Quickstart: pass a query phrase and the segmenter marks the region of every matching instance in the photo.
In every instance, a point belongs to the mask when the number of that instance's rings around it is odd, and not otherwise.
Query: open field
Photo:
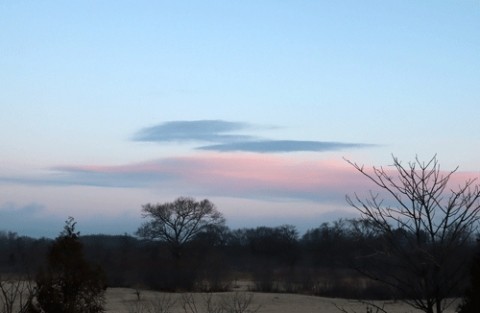
[[[303,295],[271,293],[253,293],[253,300],[252,307],[256,307],[260,306],[259,313],[338,313],[342,312],[336,307],[341,307],[350,312],[366,313],[366,305],[354,300],[318,297]],[[106,308],[107,312],[126,313],[130,313],[129,309],[137,300],[136,290],[127,288],[109,288],[106,294],[107,304]],[[175,302],[171,312],[174,313],[184,313],[182,306],[182,294],[176,293],[172,294],[152,291],[140,291],[140,295],[141,301],[147,303],[156,299],[170,299]],[[392,313],[416,313],[421,311],[415,310],[405,304],[398,302],[374,302],[380,306],[384,306],[387,312]],[[228,292],[226,293],[214,293],[213,297],[223,298],[233,297],[235,292]],[[193,295],[196,302],[200,304],[203,300],[206,294],[197,293]],[[448,313],[455,313],[456,303],[444,312]]]

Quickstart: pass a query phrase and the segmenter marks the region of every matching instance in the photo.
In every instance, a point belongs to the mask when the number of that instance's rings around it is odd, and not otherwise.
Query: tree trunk
[[[441,300],[437,300],[436,303],[436,311],[437,313],[441,313],[442,311],[441,304]]]

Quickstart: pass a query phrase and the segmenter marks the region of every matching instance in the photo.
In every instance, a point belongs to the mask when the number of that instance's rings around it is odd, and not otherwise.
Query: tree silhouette
[[[199,261],[194,257],[187,258],[183,255],[189,251],[184,248],[200,235],[219,227],[224,226],[225,221],[222,215],[215,207],[213,203],[206,199],[199,202],[192,198],[188,197],[180,197],[173,202],[153,205],[147,204],[143,206],[143,217],[151,219],[146,222],[138,229],[137,234],[144,238],[155,240],[159,240],[167,244],[173,258],[172,266],[171,270],[168,270],[168,262],[162,261],[162,267],[155,270],[161,272],[163,269],[162,277],[156,278],[156,280],[163,280],[162,289],[192,289],[196,278],[195,270],[198,266]],[[150,276],[154,276],[153,272]]]
[[[224,225],[225,220],[220,212],[216,209],[215,205],[206,199],[199,202],[190,197],[179,197],[173,202],[153,205],[149,204],[144,205],[142,210],[144,218],[151,218],[138,229],[137,234],[141,237],[151,239],[158,239],[164,241],[168,244],[175,259],[180,259],[183,246],[191,241],[199,234],[215,227]]]
[[[435,155],[431,160],[425,163],[417,160],[405,166],[393,156],[393,171],[382,168],[373,167],[372,171],[367,171],[364,167],[348,161],[356,169],[376,185],[383,194],[371,192],[369,197],[363,201],[356,193],[353,199],[347,196],[347,201],[361,213],[361,219],[378,234],[381,241],[375,252],[363,257],[363,262],[370,264],[370,267],[361,269],[367,275],[388,285],[399,297],[412,306],[427,313],[440,313],[452,303],[447,299],[460,289],[466,273],[465,269],[469,261],[465,252],[471,244],[480,216],[480,187],[474,184],[474,180],[468,180],[456,190],[450,190],[449,180],[456,170],[448,172],[442,172]]]
[[[92,267],[85,259],[83,253],[83,246],[79,239],[80,233],[75,231],[76,222],[70,217],[66,222],[63,232],[56,239],[52,245],[47,256],[47,266],[46,270],[40,270],[36,278],[37,290],[37,302],[31,311],[35,312],[58,313],[92,313],[103,312],[105,283],[105,278],[103,272],[100,268]]]

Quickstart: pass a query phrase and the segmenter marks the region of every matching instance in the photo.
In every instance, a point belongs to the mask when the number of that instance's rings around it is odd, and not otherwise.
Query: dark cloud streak
[[[306,141],[284,140],[262,140],[258,141],[250,141],[229,143],[204,146],[196,148],[202,150],[210,150],[222,152],[254,152],[263,153],[302,152],[300,151],[309,152],[315,152],[336,151],[351,148],[360,148],[371,147],[375,145],[356,143],[326,142],[318,141]]]
[[[217,142],[228,142],[251,139],[254,137],[230,133],[251,128],[248,124],[244,123],[223,121],[221,120],[199,120],[197,121],[175,121],[163,123],[159,125],[146,128],[139,131],[132,139],[136,141],[157,142],[177,142],[194,141]]]
[[[197,150],[205,150],[221,152],[243,152],[266,153],[309,152],[321,152],[373,147],[377,145],[361,143],[352,143],[321,141],[281,140],[262,139],[254,136],[241,134],[238,132],[257,129],[260,127],[246,123],[217,120],[198,120],[196,121],[175,121],[167,122],[140,130],[132,139],[136,141],[153,142],[207,142],[212,144],[196,147]]]
[[[168,173],[155,172],[135,171],[123,172],[125,171],[116,171],[104,172],[100,171],[79,169],[74,167],[59,167],[51,169],[54,171],[41,177],[0,177],[0,184],[17,184],[37,186],[49,185],[56,186],[84,186],[101,187],[124,188],[142,188],[150,186],[157,182],[166,181],[170,181],[175,178]]]

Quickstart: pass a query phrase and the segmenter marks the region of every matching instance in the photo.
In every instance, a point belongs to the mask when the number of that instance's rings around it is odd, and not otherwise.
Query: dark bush
[[[37,303],[33,304],[30,312],[65,313],[92,313],[103,312],[105,283],[105,277],[102,270],[98,267],[93,266],[85,260],[83,253],[83,246],[79,239],[79,233],[75,231],[75,223],[71,217],[66,223],[64,230],[52,245],[48,253],[46,269],[39,271],[36,278],[37,290]]]

